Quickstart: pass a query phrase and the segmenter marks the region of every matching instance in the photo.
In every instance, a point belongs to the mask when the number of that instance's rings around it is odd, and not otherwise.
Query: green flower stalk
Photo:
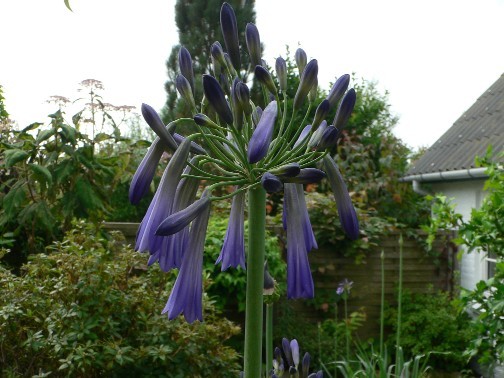
[[[163,151],[173,154],[138,231],[135,249],[150,254],[148,265],[158,263],[163,271],[179,268],[178,277],[163,311],[171,320],[182,314],[188,322],[203,321],[202,296],[202,260],[206,230],[213,202],[232,200],[232,206],[223,246],[217,261],[223,270],[240,267],[247,270],[244,370],[245,377],[259,377],[261,373],[264,273],[265,254],[264,247],[267,192],[284,193],[283,224],[287,234],[287,298],[312,298],[315,293],[307,252],[317,247],[306,206],[303,184],[315,183],[327,177],[334,192],[343,229],[351,240],[359,236],[358,220],[342,176],[327,149],[337,142],[336,122],[342,128],[350,116],[355,102],[355,93],[352,89],[345,93],[348,83],[344,74],[328,98],[319,105],[315,114],[305,113],[304,120],[315,116],[312,124],[297,124],[295,115],[306,101],[313,101],[312,95],[317,89],[318,64],[315,58],[307,63],[306,54],[301,48],[295,53],[301,76],[291,115],[287,111],[287,74],[285,60],[276,59],[277,84],[261,59],[259,33],[252,23],[247,28],[247,47],[254,70],[256,79],[274,96],[262,109],[251,101],[250,90],[239,76],[249,67],[240,67],[240,50],[234,10],[225,2],[221,9],[221,24],[226,51],[217,43],[213,44],[210,52],[213,64],[213,75],[205,74],[202,78],[204,99],[194,99],[194,82],[191,56],[183,46],[179,52],[180,73],[175,86],[192,110],[192,117],[178,119],[165,126],[154,109],[145,103],[142,107],[142,115],[158,137],[139,166],[131,184],[129,196],[132,203],[137,203],[149,188]],[[180,135],[175,132],[180,123],[192,123],[198,132],[191,135]],[[293,340],[290,365],[296,370],[300,364],[297,343]],[[328,125],[325,116],[336,107],[341,99],[334,125]],[[245,249],[244,222],[247,216],[249,224],[248,249]],[[232,190],[217,190],[226,187]],[[215,193],[230,193],[219,196]]]

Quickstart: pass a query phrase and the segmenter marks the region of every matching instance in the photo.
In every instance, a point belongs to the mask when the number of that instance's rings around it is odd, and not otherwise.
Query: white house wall
[[[485,180],[471,180],[469,181],[458,181],[433,183],[431,185],[433,192],[444,195],[448,198],[453,198],[453,203],[456,204],[456,212],[462,215],[463,219],[467,221],[471,218],[471,212],[473,208],[479,208],[485,195],[483,188]],[[486,279],[486,265],[483,260],[484,254],[476,252],[469,253],[465,252],[460,263],[461,277],[461,287],[471,290],[475,287],[476,283],[482,279]]]

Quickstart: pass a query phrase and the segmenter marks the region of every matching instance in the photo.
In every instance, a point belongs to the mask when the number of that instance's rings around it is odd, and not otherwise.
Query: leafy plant
[[[240,330],[216,312],[211,300],[205,299],[205,322],[191,325],[179,320],[170,321],[160,313],[174,279],[174,274],[166,274],[157,269],[146,269],[144,256],[125,246],[118,235],[109,238],[93,225],[78,221],[61,242],[55,243],[50,247],[51,254],[34,254],[23,268],[21,278],[0,267],[0,285],[2,292],[0,303],[0,362],[4,374],[31,376],[35,374],[94,377],[99,376],[185,377],[190,376],[207,377],[214,376],[233,377],[237,375],[237,353],[225,345],[226,340]]]

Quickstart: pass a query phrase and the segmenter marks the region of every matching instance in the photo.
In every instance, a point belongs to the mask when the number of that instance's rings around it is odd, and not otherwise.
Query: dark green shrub
[[[116,238],[108,240],[92,226],[79,221],[61,242],[52,244],[50,253],[34,255],[23,268],[21,278],[0,267],[0,366],[4,369],[3,374],[27,376],[51,372],[53,376],[182,377],[238,376],[237,353],[225,345],[226,340],[240,331],[237,327],[217,314],[212,304],[205,298],[205,322],[191,325],[182,320],[170,321],[161,313],[175,275],[162,273],[157,267],[145,268],[146,257],[125,246]]]
[[[463,312],[459,301],[451,299],[447,292],[431,292],[424,294],[412,294],[406,291],[402,297],[402,319],[400,344],[406,355],[410,357],[433,352],[442,352],[430,354],[428,363],[434,370],[453,371],[459,371],[463,370],[468,360],[462,355],[470,339],[469,324],[469,317]],[[397,308],[389,308],[385,314],[385,324],[393,329],[389,342],[389,350],[394,350],[395,341],[395,332],[397,328]]]

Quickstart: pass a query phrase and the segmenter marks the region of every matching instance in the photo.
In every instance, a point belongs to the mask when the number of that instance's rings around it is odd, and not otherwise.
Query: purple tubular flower
[[[287,69],[286,62],[282,57],[278,57],[276,60],[275,65],[276,72],[279,82],[280,88],[284,93],[287,89]]]
[[[356,91],[352,88],[348,90],[348,91],[343,98],[338,109],[333,122],[334,126],[340,130],[344,128],[347,122],[350,117],[355,105],[356,101]]]
[[[198,216],[205,211],[207,207],[209,207],[211,202],[207,192],[205,192],[199,200],[194,202],[186,208],[171,215],[164,219],[158,227],[155,234],[159,236],[167,236],[175,234],[183,229]]]
[[[303,185],[301,184],[296,184],[295,186],[297,193],[301,211],[302,217],[302,223],[305,242],[307,253],[313,249],[318,249],[318,247],[313,230],[310,220],[306,204]]]
[[[245,198],[245,191],[241,191],[234,196],[232,201],[231,212],[227,229],[222,249],[218,258],[216,264],[221,263],[221,270],[223,271],[231,267],[236,267],[241,266],[245,270],[245,257],[244,234],[244,220]]]
[[[330,103],[331,108],[333,108],[339,101],[347,89],[350,81],[350,75],[346,74],[344,74],[337,79],[326,98]]]
[[[229,125],[233,125],[233,116],[230,108],[227,102],[223,91],[216,79],[212,76],[204,74],[203,77],[203,85],[204,93],[209,102],[222,120]]]
[[[142,114],[144,118],[147,123],[151,128],[160,138],[166,146],[172,150],[176,150],[178,145],[166,127],[156,111],[149,105],[145,104],[142,104],[141,109]]]
[[[325,170],[331,187],[333,191],[337,206],[340,222],[345,233],[349,239],[356,240],[359,236],[359,224],[355,210],[352,203],[346,186],[336,164],[332,158],[328,156],[324,156],[324,162]]]
[[[176,86],[177,90],[181,96],[185,101],[190,108],[191,110],[196,108],[195,107],[195,103],[193,95],[193,90],[191,87],[190,83],[183,75],[179,74],[176,79]]]
[[[272,139],[277,113],[277,101],[272,101],[267,106],[263,112],[255,130],[254,131],[248,145],[248,161],[252,164],[257,162],[264,158],[266,155]]]
[[[203,321],[202,308],[202,268],[203,254],[206,232],[210,215],[210,207],[208,206],[194,221],[191,228],[188,245],[183,257],[179,273],[167,303],[162,313],[167,313],[170,321],[183,313],[187,322],[191,323],[196,320]]]
[[[190,148],[190,140],[186,139],[181,144],[176,150],[166,168],[160,182],[154,197],[141,223],[138,231],[135,249],[141,252],[148,251],[155,253],[161,244],[162,238],[155,235],[155,231],[163,219],[165,219],[171,212],[177,186],[186,163]]]
[[[277,92],[277,89],[271,76],[267,69],[260,65],[256,65],[254,73],[257,80],[268,89],[268,91],[274,94],[278,93]]]
[[[188,50],[183,46],[181,46],[178,56],[179,67],[181,74],[189,81],[190,86],[194,97],[194,76],[191,56]]]
[[[310,359],[311,359],[309,354],[310,353],[306,352],[302,360],[302,376],[304,377],[308,377],[309,373]]]
[[[158,136],[152,143],[137,169],[130,184],[129,195],[130,204],[137,205],[147,191],[153,178],[160,159],[164,151],[164,147]]]
[[[265,172],[261,178],[261,183],[266,192],[271,193],[279,192],[283,188],[283,184],[281,180],[276,176],[273,174],[269,172]]]
[[[302,131],[299,136],[297,141],[295,142],[294,147],[294,148],[296,147],[305,141],[306,138],[308,137],[312,127],[312,125],[307,125]]]
[[[293,365],[292,354],[289,341],[287,338],[283,338],[282,341],[282,348],[285,356],[287,360],[288,365],[291,366]]]
[[[282,181],[285,183],[290,183],[305,184],[316,183],[322,180],[326,176],[325,172],[315,168],[303,168],[297,176],[293,177],[282,177]]]
[[[324,99],[319,105],[316,110],[314,118],[312,125],[314,132],[325,118],[330,109],[330,102],[326,99]]]
[[[222,4],[220,15],[221,28],[227,52],[228,52],[234,67],[238,72],[240,69],[240,59],[239,44],[237,22],[234,10],[227,2]]]
[[[317,81],[318,69],[318,64],[316,59],[312,59],[306,66],[301,76],[300,83],[295,96],[293,106],[293,110],[298,110],[303,104],[308,94]]]
[[[316,148],[319,151],[325,150],[327,148],[331,147],[335,145],[338,139],[339,133],[338,129],[336,128],[332,125],[329,125],[324,131],[318,144]]]
[[[289,163],[270,171],[273,174],[281,178],[288,177],[293,177],[298,176],[301,170],[300,167],[298,163]]]
[[[251,66],[254,67],[261,64],[261,45],[260,36],[256,25],[252,23],[247,23],[245,31],[245,39],[251,62]]]
[[[299,75],[302,75],[306,66],[307,62],[307,55],[305,51],[301,48],[298,48],[295,53],[295,60],[299,71]]]
[[[300,184],[284,184],[284,209],[285,221],[287,228],[287,296],[289,299],[304,298],[313,298],[314,294],[314,286],[308,259],[305,237],[305,232],[303,229],[303,215],[296,185]]]

